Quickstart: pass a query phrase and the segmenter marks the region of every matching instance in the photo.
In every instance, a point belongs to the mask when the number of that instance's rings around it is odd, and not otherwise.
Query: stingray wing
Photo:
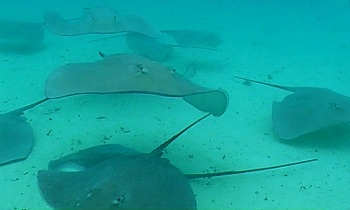
[[[310,133],[319,130],[329,127],[348,122],[350,121],[350,98],[339,94],[331,90],[322,88],[303,88],[303,89],[285,97],[282,102],[274,102],[272,109],[272,120],[274,129],[279,137],[283,139],[292,139],[304,134]]]

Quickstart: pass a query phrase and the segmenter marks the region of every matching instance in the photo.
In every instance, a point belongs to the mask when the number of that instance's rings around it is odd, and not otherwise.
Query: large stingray
[[[9,20],[0,20],[0,50],[4,51],[19,52],[30,52],[42,48],[42,42],[44,38],[44,28],[43,24],[39,23],[25,22]]]
[[[209,115],[206,115],[193,123],[165,142],[149,153],[142,153],[133,149],[116,144],[92,147],[50,162],[47,170],[40,170],[38,173],[38,184],[42,195],[49,205],[55,209],[80,209],[89,210],[97,209],[102,210],[109,209],[132,210],[138,209],[157,210],[193,210],[197,209],[197,205],[194,193],[189,183],[188,179],[194,179],[208,177],[237,174],[272,169],[315,161],[316,159],[309,160],[277,166],[240,171],[228,171],[215,173],[201,174],[185,174],[175,166],[171,164],[169,160],[161,157],[165,148],[184,132]]]
[[[41,104],[48,100],[80,94],[107,94],[136,93],[153,94],[172,97],[181,97],[186,101],[201,111],[208,112],[216,116],[220,116],[225,112],[228,102],[228,98],[226,92],[222,90],[215,90],[206,88],[196,85],[177,73],[172,69],[138,55],[126,54],[119,54],[91,63],[82,63],[68,64],[58,68],[51,73],[47,80],[45,90],[46,98],[32,104],[2,115],[0,115],[0,146],[5,151],[0,153],[0,165],[18,160],[25,159],[30,152],[33,143],[32,130],[28,124],[22,116],[23,112]]]
[[[274,101],[272,107],[272,121],[274,129],[278,136],[283,139],[291,139],[299,137],[299,136],[323,129],[345,123],[350,122],[350,98],[346,96],[337,93],[329,89],[312,87],[293,87],[277,85],[253,80],[240,77],[236,77],[238,78],[257,83],[285,90],[293,93],[287,96],[280,102]]]
[[[85,9],[84,14],[79,18],[72,20],[64,20],[58,13],[49,12],[45,14],[44,19],[45,24],[49,30],[58,35],[69,36],[88,34],[110,34],[122,32],[135,32],[144,34],[151,37],[160,37],[161,32],[152,24],[138,15],[122,15],[117,12],[111,10],[107,8],[88,8],[90,9]]]
[[[45,92],[48,98],[57,98],[79,94],[95,94],[128,93],[138,93],[153,94],[172,97],[181,97],[186,101],[201,111],[208,112],[216,116],[220,116],[225,112],[228,101],[226,91],[209,89],[195,84],[178,74],[171,68],[141,56],[132,54],[117,54],[105,57],[105,59],[89,63],[75,63],[65,65],[53,71],[47,80]]]

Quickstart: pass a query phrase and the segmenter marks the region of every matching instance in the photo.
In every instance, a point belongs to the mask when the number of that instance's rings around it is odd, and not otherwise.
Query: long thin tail
[[[17,109],[8,113],[12,114],[21,115],[22,115],[24,111],[28,111],[26,110],[31,109],[47,101],[48,100],[50,99],[48,98],[44,98],[40,100],[31,104]]]
[[[157,156],[161,156],[164,149],[175,140],[182,134],[189,129],[204,119],[210,115],[212,114],[208,113],[191,124],[176,134],[168,140],[166,141],[162,144],[153,150],[150,154],[156,155]]]
[[[317,159],[309,159],[311,160],[307,160],[296,162],[280,165],[267,167],[252,169],[237,171],[232,171],[234,170],[214,173],[196,174],[185,174],[188,179],[193,179],[208,178],[222,176],[233,175],[247,173],[262,171],[275,169],[292,166],[298,165],[310,162],[317,161]]]
[[[239,79],[245,80],[251,82],[264,85],[277,88],[291,92],[296,92],[297,87],[292,87],[279,85],[273,84],[268,83],[255,80],[244,78],[245,77],[233,76]]]

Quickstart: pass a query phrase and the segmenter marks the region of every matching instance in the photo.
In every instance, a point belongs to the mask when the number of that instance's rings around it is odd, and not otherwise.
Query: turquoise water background
[[[350,97],[350,2],[346,0],[306,0],[232,1],[140,0],[116,1],[98,0],[92,1],[33,1],[1,0],[0,20],[12,20],[42,23],[45,12],[56,11],[68,18],[80,17],[83,9],[99,6],[111,7],[123,14],[140,14],[162,29],[193,29],[213,32],[221,36],[223,41],[219,52],[194,49],[176,49],[174,57],[163,63],[182,70],[190,63],[195,63],[199,69],[193,80],[200,85],[227,90],[230,100],[226,113],[220,117],[211,117],[184,134],[177,142],[167,149],[167,158],[185,172],[219,171],[232,169],[239,170],[280,164],[318,157],[318,162],[278,170],[226,177],[207,179],[191,182],[200,209],[350,209],[350,166],[350,134],[349,125],[345,125],[287,141],[279,139],[273,132],[271,120],[271,105],[273,100],[281,101],[287,93],[280,90],[253,84],[249,86],[243,85],[234,75],[282,85],[324,87]],[[0,209],[50,209],[41,197],[36,184],[36,171],[47,168],[48,161],[90,146],[101,144],[106,136],[111,137],[108,143],[119,143],[145,152],[150,151],[166,139],[203,114],[179,99],[134,94],[116,96],[80,96],[49,102],[29,111],[25,115],[34,129],[35,143],[32,153],[26,161],[0,167]],[[30,54],[5,50],[0,51],[0,113],[4,113],[33,102],[42,98],[46,78],[52,70],[66,63],[88,62],[99,59],[98,52],[116,53],[130,52],[122,39],[112,39],[96,42],[89,42],[108,35],[90,35],[66,37],[57,36],[45,30],[44,48]],[[131,131],[126,133],[116,131],[120,126]],[[105,120],[98,120],[98,116],[105,116]]]

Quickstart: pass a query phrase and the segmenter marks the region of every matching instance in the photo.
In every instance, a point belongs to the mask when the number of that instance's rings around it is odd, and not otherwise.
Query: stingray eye
[[[172,73],[176,73],[176,69],[174,67],[172,70]]]
[[[141,64],[138,64],[136,65],[137,69],[137,74],[144,74],[148,72],[148,69],[146,68]]]
[[[120,196],[118,197],[112,201],[112,205],[115,206],[117,206],[123,202],[124,198],[124,196]]]
[[[334,102],[330,102],[329,105],[330,103],[330,108],[333,110],[337,111],[341,109],[341,106],[338,104]]]

